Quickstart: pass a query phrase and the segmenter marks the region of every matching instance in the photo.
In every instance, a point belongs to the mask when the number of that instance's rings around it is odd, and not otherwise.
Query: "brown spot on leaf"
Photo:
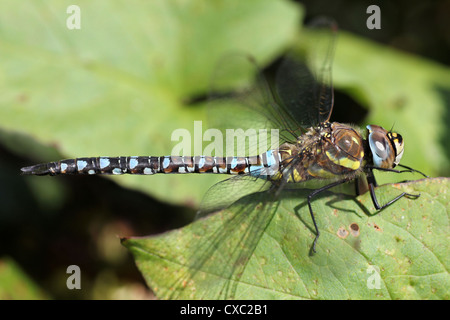
[[[357,223],[354,223],[350,224],[349,229],[350,229],[350,233],[353,235],[351,236],[358,237],[360,233],[359,229],[360,231],[359,225]]]
[[[339,237],[341,238],[344,239],[348,236],[349,232],[343,227],[340,227],[337,231],[338,238]]]
[[[379,232],[383,232],[383,231],[378,225],[374,223],[373,226],[375,230]]]

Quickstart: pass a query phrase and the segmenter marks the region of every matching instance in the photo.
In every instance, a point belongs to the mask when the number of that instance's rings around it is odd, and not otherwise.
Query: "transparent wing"
[[[332,64],[334,53],[337,34],[337,26],[332,20],[321,18],[314,21],[309,28],[312,36],[306,37],[306,48],[308,48],[308,52],[305,57],[300,51],[300,46],[294,47],[292,50],[281,63],[276,76],[276,91],[279,104],[283,106],[300,125],[305,126],[314,126],[329,119],[332,111],[333,103]]]
[[[238,137],[239,132],[244,135],[247,142],[243,150],[237,150],[233,149],[223,150],[223,154],[229,156],[252,156],[278,147],[281,143],[286,142],[294,143],[303,130],[292,116],[274,100],[273,95],[268,83],[253,59],[247,55],[239,54],[231,54],[221,60],[213,77],[212,86],[213,87],[209,103],[208,112],[209,127],[219,130],[224,133],[228,133],[232,130]],[[241,74],[240,81],[234,83],[229,79],[236,79],[236,74]],[[224,144],[228,146],[231,142],[229,138]],[[228,139],[231,135],[227,134]]]
[[[196,219],[202,218],[214,212],[225,209],[240,199],[251,194],[261,192],[267,191],[271,188],[274,188],[271,182],[263,179],[246,174],[232,177],[223,181],[217,183],[210,188],[204,196],[200,207],[197,213]]]
[[[199,291],[209,298],[214,297],[218,299],[231,299],[236,297],[236,288],[242,276],[266,229],[272,220],[276,212],[278,204],[273,192],[267,190],[246,195],[227,208],[217,213],[212,218],[196,221],[204,226],[196,229],[202,231],[191,241],[196,242],[186,254],[187,258],[186,264],[188,272],[174,282],[173,286],[174,298],[179,294],[186,296],[185,290],[195,290],[197,299]]]

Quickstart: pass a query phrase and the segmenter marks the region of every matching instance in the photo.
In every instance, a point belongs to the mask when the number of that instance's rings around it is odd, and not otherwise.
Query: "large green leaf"
[[[203,107],[188,105],[189,99],[207,93],[212,71],[220,57],[230,51],[248,52],[262,61],[269,61],[282,49],[293,35],[300,20],[300,9],[287,1],[209,1],[205,0],[109,1],[76,1],[81,11],[81,30],[70,30],[66,27],[67,9],[74,2],[55,0],[26,2],[2,1],[0,13],[1,78],[0,127],[5,130],[24,133],[46,145],[55,145],[64,158],[89,156],[148,155],[158,156],[170,154],[176,143],[171,141],[171,134],[175,129],[184,128],[193,131],[194,120],[204,120]],[[208,186],[218,179],[214,176],[154,177],[150,180],[129,176],[114,179],[124,184],[173,202],[197,202]],[[53,161],[59,159],[47,158],[42,150],[41,161]]]
[[[262,198],[256,194],[243,198],[227,210],[198,221],[182,229],[151,237],[123,239],[124,243],[134,255],[138,265],[148,284],[160,298],[181,298],[208,299],[228,297],[250,299],[449,299],[450,278],[448,272],[450,264],[449,249],[449,201],[448,194],[450,179],[437,178],[420,180],[408,183],[382,186],[376,190],[379,200],[384,203],[400,192],[420,193],[420,197],[416,200],[403,198],[380,212],[375,212],[369,194],[356,198],[344,195],[329,193],[313,201],[313,206],[321,234],[318,242],[316,254],[311,255],[310,249],[314,238],[313,227],[305,201],[308,190],[297,190],[282,193],[278,209],[274,205],[268,217],[261,217],[264,206],[260,202]]]

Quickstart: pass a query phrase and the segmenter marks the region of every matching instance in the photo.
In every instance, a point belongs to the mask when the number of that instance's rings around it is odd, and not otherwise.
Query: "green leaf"
[[[301,14],[299,7],[287,1],[256,0],[244,1],[173,0],[161,1],[76,1],[81,11],[81,30],[70,30],[66,27],[67,7],[74,2],[61,0],[22,2],[3,0],[0,12],[0,45],[2,49],[1,72],[0,129],[25,133],[42,144],[55,146],[64,158],[91,156],[168,155],[176,143],[170,140],[175,129],[185,128],[192,132],[194,120],[205,120],[204,107],[189,105],[189,100],[207,93],[212,72],[219,58],[228,52],[238,51],[253,54],[259,61],[269,61],[285,46],[294,33]],[[172,202],[197,202],[211,184],[219,179],[213,176],[152,177],[151,181],[142,177],[129,176],[114,178],[120,183]],[[43,158],[39,161],[54,161],[59,159]]]
[[[282,193],[279,206],[261,202],[267,197],[256,193],[238,201],[228,209],[198,221],[184,228],[152,237],[123,239],[123,243],[133,254],[140,270],[148,284],[159,298],[176,298],[209,299],[219,298],[258,299],[449,299],[450,278],[448,272],[450,264],[448,231],[449,227],[449,201],[448,194],[450,178],[434,178],[399,184],[381,186],[375,191],[381,203],[385,203],[401,192],[421,195],[418,199],[403,198],[380,212],[375,212],[369,193],[356,198],[340,194],[328,193],[314,200],[312,205],[321,234],[317,246],[317,253],[312,255],[310,251],[314,236],[313,227],[306,202],[307,190],[290,190]]]
[[[6,300],[19,299],[23,300],[32,299],[34,300],[39,299],[46,299],[48,298],[28,276],[20,268],[15,261],[10,258],[2,258],[0,261],[0,300]]]

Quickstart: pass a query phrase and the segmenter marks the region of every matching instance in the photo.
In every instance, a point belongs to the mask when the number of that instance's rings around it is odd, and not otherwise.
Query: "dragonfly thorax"
[[[402,136],[399,134],[394,132],[388,131],[381,127],[376,125],[367,125],[368,133],[368,140],[370,149],[372,156],[373,163],[376,167],[383,168],[391,169],[398,165],[402,157],[404,149],[404,142]]]
[[[344,176],[355,176],[362,170],[362,162],[364,158],[364,140],[358,130],[350,126],[336,122],[331,123],[325,122],[317,126],[309,128],[307,132],[298,138],[295,145],[289,144],[285,144],[280,147],[282,174],[288,182],[299,182],[314,179],[335,179]],[[280,178],[280,174],[274,178]]]
[[[314,144],[325,138],[330,136],[331,131],[331,127],[329,122],[327,122],[319,125],[315,127],[310,127],[304,134],[300,135],[297,139],[296,145],[299,150],[303,150],[306,147]]]

